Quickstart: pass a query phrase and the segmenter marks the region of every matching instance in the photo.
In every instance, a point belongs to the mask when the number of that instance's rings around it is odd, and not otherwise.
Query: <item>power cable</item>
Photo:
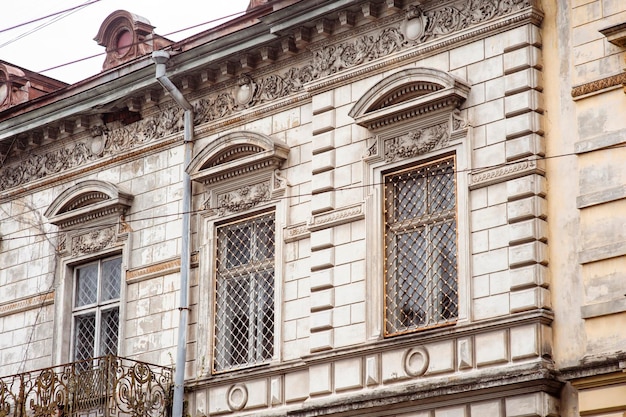
[[[125,222],[130,224],[152,220],[164,220],[176,216],[180,216],[185,213],[179,212],[168,214],[131,219],[129,218],[152,209],[143,209],[125,214]],[[27,238],[40,237],[45,235],[66,233],[67,232],[74,232],[92,230],[94,226],[89,225],[73,228],[64,229],[61,231],[49,232],[45,234],[34,234],[16,237],[8,237],[10,234],[3,235],[3,240],[15,240]],[[472,174],[483,172],[484,170],[500,168],[527,161],[528,159],[502,163],[489,166],[464,169],[454,171],[455,174],[464,173]],[[385,185],[381,182],[374,182],[374,183],[354,185],[349,185],[335,188],[326,192],[336,192],[375,187]],[[532,160],[536,161],[547,160],[578,155],[573,152],[556,155],[537,157]],[[313,193],[305,193],[301,194],[292,194],[270,200],[277,201],[293,198],[311,197]],[[206,211],[203,209],[198,210],[191,210],[189,213],[193,215]],[[107,226],[115,226],[118,222],[110,224],[99,224],[98,227]],[[613,146],[612,148],[621,148],[626,147],[626,144]],[[16,234],[20,232],[17,231],[11,234]],[[359,141],[353,142],[358,143]]]
[[[226,19],[238,16],[246,12],[242,11],[206,21],[202,23],[190,26],[167,33],[163,35],[158,35],[165,37],[196,28],[217,22]],[[41,74],[60,68],[61,68],[88,60],[105,55],[107,51],[83,57],[70,61],[50,67],[44,69],[36,72]],[[126,47],[144,43],[145,42],[137,42],[130,45],[124,46]],[[12,42],[10,41],[4,44]],[[1,47],[5,45],[0,45]]]
[[[90,0],[83,4],[76,6],[56,12],[25,22],[3,29],[0,29],[0,34],[17,28],[37,22],[52,17],[87,6],[98,2],[102,0]]]
[[[63,14],[56,13],[54,18],[46,22],[39,25],[32,29],[17,36],[2,44],[0,44],[0,48],[4,47],[25,37],[40,30],[41,29],[54,23],[94,3],[102,0],[92,0],[94,1],[84,3],[84,4],[73,8]]]

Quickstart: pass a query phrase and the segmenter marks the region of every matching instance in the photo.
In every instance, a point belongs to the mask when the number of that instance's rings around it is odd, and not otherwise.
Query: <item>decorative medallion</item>
[[[246,74],[244,74],[239,77],[238,81],[238,85],[235,91],[235,97],[236,101],[240,106],[247,107],[253,104],[254,95],[256,90],[256,85],[250,76]]]
[[[410,349],[405,353],[403,362],[405,371],[407,375],[414,377],[423,375],[428,368],[429,364],[429,357],[428,353],[426,349],[422,347],[418,347]]]
[[[421,39],[424,35],[427,21],[420,7],[418,6],[413,6],[407,11],[406,20],[402,23],[401,28],[402,32],[404,33],[407,39],[413,41]]]
[[[246,386],[242,384],[235,384],[228,390],[227,395],[227,401],[228,405],[232,411],[236,411],[240,410],[244,408],[247,402],[248,398],[248,394]]]

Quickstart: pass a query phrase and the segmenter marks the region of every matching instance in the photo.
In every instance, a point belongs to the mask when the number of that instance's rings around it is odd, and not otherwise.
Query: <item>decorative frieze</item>
[[[270,185],[266,182],[250,185],[246,185],[240,188],[217,195],[217,211],[220,216],[228,213],[234,213],[250,209],[265,201],[269,201],[271,197],[270,194]]]
[[[18,313],[24,311],[41,307],[52,304],[54,301],[54,289],[49,292],[21,299],[0,304],[0,317]]]
[[[364,217],[364,209],[363,204],[358,204],[356,205],[342,208],[328,212],[326,212],[312,216],[309,221],[308,226],[309,231],[316,231],[363,219]]]
[[[577,86],[572,88],[571,94],[574,99],[581,98],[586,95],[596,93],[602,91],[606,89],[617,88],[622,87],[626,82],[626,71],[621,73],[617,74],[587,83]]]
[[[470,174],[470,189],[476,189],[503,182],[531,174],[543,174],[544,172],[542,161],[532,159],[514,163],[506,164],[497,168],[482,171]]]
[[[138,282],[159,276],[163,276],[181,271],[180,270],[181,263],[180,258],[176,258],[146,266],[129,270],[126,273],[126,283],[129,284]]]
[[[462,0],[425,12],[418,6],[412,6],[407,12],[407,22],[405,26],[405,31],[408,38],[417,42],[423,42],[463,30],[477,24],[502,16],[520,11],[531,6],[530,0]]]
[[[288,243],[306,238],[310,236],[310,232],[306,223],[301,223],[295,225],[289,226],[284,229],[284,242]]]
[[[313,56],[306,59],[306,64],[292,67],[282,72],[258,77],[251,76],[243,77],[237,85],[228,84],[227,90],[218,92],[194,103],[194,124],[196,125],[224,118],[251,107],[303,92],[305,84],[418,45],[428,40],[436,39],[530,7],[532,2],[528,0],[474,0],[470,1],[458,1],[426,11],[415,7],[406,12],[404,23],[400,24],[396,16],[381,23],[392,22],[390,26],[381,28],[378,24],[355,28],[353,32],[341,35],[339,43],[320,42],[313,49]],[[182,130],[183,126],[182,109],[172,106],[153,116],[116,128],[100,125],[92,126],[92,139],[88,142],[78,142],[69,147],[59,148],[42,153],[32,153],[18,164],[0,169],[0,192],[48,176],[57,174],[95,161],[101,158],[121,154]],[[355,39],[354,34],[362,34]]]

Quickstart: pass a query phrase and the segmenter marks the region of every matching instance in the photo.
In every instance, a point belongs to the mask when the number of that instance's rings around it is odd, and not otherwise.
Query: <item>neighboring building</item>
[[[95,38],[108,51],[102,73],[70,86],[0,61],[0,416],[92,414],[164,415],[178,400],[173,369],[184,373],[185,415],[467,417],[577,416],[616,417],[626,414],[626,167],[625,71],[626,5],[617,0],[536,1],[532,0],[277,0],[252,2],[245,15],[177,43],[160,37],[146,19],[121,10],[110,14]]]

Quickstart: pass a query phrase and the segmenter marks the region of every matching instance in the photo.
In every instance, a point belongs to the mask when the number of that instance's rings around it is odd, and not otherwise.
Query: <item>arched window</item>
[[[56,338],[63,345],[58,347],[62,354],[63,358],[78,362],[79,367],[89,367],[93,358],[110,354],[119,355],[122,327],[121,320],[124,290],[124,247],[128,237],[128,229],[124,221],[124,214],[130,207],[133,197],[109,182],[89,180],[77,184],[67,189],[56,198],[45,213],[50,222],[59,227],[59,252],[63,266],[60,281],[58,320],[61,324],[56,329],[64,334]]]
[[[211,338],[213,343],[199,343],[199,357],[210,356],[214,373],[252,366],[277,359],[276,349],[278,314],[277,304],[281,277],[280,253],[281,243],[280,226],[284,224],[283,198],[287,189],[285,180],[281,178],[279,168],[286,159],[289,149],[287,145],[264,135],[250,132],[232,132],[212,142],[192,160],[188,170],[192,179],[203,184],[204,251],[202,259],[207,260],[207,267],[202,269],[201,285],[212,297],[200,300],[201,309],[214,318],[210,336],[203,334],[199,338]],[[205,346],[212,346],[211,352],[205,351]]]
[[[368,280],[370,295],[368,299],[373,301],[370,331],[373,337],[380,332],[386,337],[424,329],[455,324],[465,313],[465,306],[459,295],[464,285],[459,285],[460,258],[459,253],[459,222],[465,228],[465,223],[459,213],[459,167],[465,165],[463,140],[468,133],[459,108],[469,94],[468,84],[444,72],[427,68],[416,68],[399,71],[382,80],[366,93],[354,106],[350,113],[357,123],[367,128],[375,135],[370,144],[366,161],[370,195],[369,203],[373,211],[383,216],[368,216],[369,252],[382,255],[370,257],[368,272],[374,275]],[[384,317],[383,323],[376,317]]]

